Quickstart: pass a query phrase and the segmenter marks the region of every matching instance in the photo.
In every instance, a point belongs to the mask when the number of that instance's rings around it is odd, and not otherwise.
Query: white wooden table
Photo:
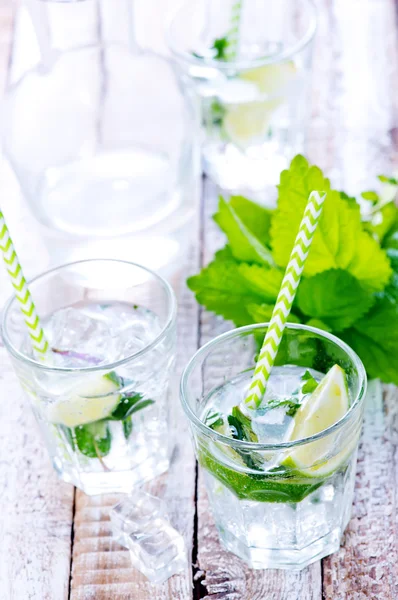
[[[4,350],[0,347],[0,600],[199,600],[393,600],[398,598],[398,548],[397,544],[398,490],[398,395],[394,386],[385,387],[384,400],[367,406],[363,436],[360,448],[353,515],[345,536],[345,542],[338,553],[298,573],[279,571],[251,571],[237,558],[221,549],[209,509],[201,475],[197,471],[185,420],[177,405],[178,439],[169,474],[150,484],[149,489],[166,497],[173,524],[184,536],[192,561],[186,571],[159,586],[152,585],[130,566],[128,553],[112,541],[107,509],[116,499],[109,496],[89,498],[71,486],[58,481],[51,467],[34,422]],[[307,152],[310,159],[326,170],[336,186],[352,192],[371,187],[378,173],[389,173],[398,161],[398,0],[317,0],[320,21],[315,51],[312,102],[313,108]],[[0,200],[9,219],[19,252],[29,276],[47,267],[48,259],[9,168],[2,163],[0,175]],[[178,371],[199,346],[229,326],[200,308],[184,285],[183,277],[179,292],[179,328]],[[206,182],[199,220],[193,230],[194,244],[187,273],[197,272],[202,264],[208,262],[223,240],[210,218],[216,203],[216,189]],[[0,0],[0,84],[4,85],[19,52],[14,33],[11,0]],[[0,273],[0,302],[11,292],[1,268]],[[147,9],[156,8],[156,0],[148,0]],[[159,10],[167,4],[158,0]]]

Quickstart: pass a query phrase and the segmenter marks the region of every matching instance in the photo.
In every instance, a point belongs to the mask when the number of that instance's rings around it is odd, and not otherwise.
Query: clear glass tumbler
[[[316,27],[316,12],[311,0],[256,0],[242,1],[238,30],[236,52],[231,55],[231,39],[237,3],[233,0],[218,0],[193,2],[189,0],[172,19],[168,32],[168,43],[178,64],[182,81],[198,97],[201,107],[202,133],[202,146],[205,170],[225,190],[266,196],[268,187],[278,183],[280,173],[296,153],[303,150],[308,101],[311,62],[312,42]]]
[[[342,535],[350,517],[354,486],[357,449],[362,423],[364,397],[366,389],[366,375],[360,359],[348,346],[332,335],[307,326],[289,324],[285,332],[274,369],[279,369],[280,385],[284,384],[284,377],[293,367],[310,368],[321,374],[336,364],[344,368],[347,376],[350,400],[350,406],[344,417],[327,429],[309,438],[292,441],[265,443],[244,442],[227,437],[205,425],[203,419],[216,394],[221,397],[224,392],[238,404],[242,398],[242,382],[248,384],[253,372],[256,356],[267,326],[261,324],[247,326],[223,334],[201,348],[191,360],[183,374],[181,385],[182,404],[190,422],[198,460],[204,472],[208,495],[221,540],[225,548],[237,554],[253,568],[275,568],[300,569],[317,560],[338,550]]]
[[[8,87],[2,106],[3,123],[2,134],[5,153],[17,176],[31,212],[36,218],[51,255],[52,264],[60,264],[74,260],[101,257],[132,260],[164,273],[185,254],[190,242],[189,229],[196,212],[200,186],[200,166],[197,130],[197,115],[192,101],[181,88],[173,67],[168,60],[138,46],[135,40],[134,0],[83,0],[76,2],[29,0],[41,52],[40,62]]]
[[[88,260],[65,265],[40,275],[29,283],[52,353],[41,363],[32,353],[29,340],[18,302],[12,297],[4,308],[2,323],[2,336],[21,384],[29,398],[55,469],[62,479],[75,485],[88,494],[111,492],[125,492],[167,470],[169,462],[170,429],[168,420],[169,381],[174,362],[176,304],[174,293],[167,282],[154,273],[136,264],[112,260]]]

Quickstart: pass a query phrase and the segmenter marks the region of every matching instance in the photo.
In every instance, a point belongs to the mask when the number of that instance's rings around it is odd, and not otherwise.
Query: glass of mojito
[[[316,27],[316,13],[311,0],[252,0],[240,3],[235,0],[202,0],[195,2],[188,0],[171,21],[168,31],[168,42],[179,71],[183,86],[199,100],[201,111],[201,136],[205,170],[221,187],[227,190],[261,195],[279,181],[279,175],[296,153],[303,150],[305,127],[308,105],[312,42]]]
[[[209,499],[223,546],[246,561],[253,568],[274,568],[301,569],[312,562],[337,551],[345,528],[349,520],[353,496],[357,450],[363,415],[363,401],[366,389],[366,374],[360,359],[346,344],[327,332],[303,325],[289,324],[286,328],[264,397],[258,409],[250,409],[244,402],[267,325],[261,324],[243,327],[223,334],[201,348],[186,367],[181,382],[182,403],[191,425],[198,460],[203,470]]]
[[[174,362],[176,302],[171,286],[158,275],[137,264],[114,260],[88,260],[65,265],[39,275],[29,285],[51,349],[42,362],[32,352],[30,339],[17,301],[12,297],[4,308],[2,322],[2,336],[18,377],[29,398],[55,468],[62,479],[75,485],[88,494],[111,492],[128,492],[132,487],[168,470],[170,435],[168,417],[169,381]]]

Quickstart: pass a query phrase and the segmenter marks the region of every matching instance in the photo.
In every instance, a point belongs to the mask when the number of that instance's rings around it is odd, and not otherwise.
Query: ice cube
[[[110,514],[113,533],[116,540],[130,551],[130,555],[133,566],[139,570],[153,583],[160,583],[184,569],[187,563],[184,541],[182,537],[170,524],[165,509],[164,503],[158,498],[139,490],[135,490],[126,498],[111,509]]]
[[[184,541],[182,537],[169,523],[165,518],[157,518],[142,532],[131,533],[126,539],[126,545],[130,551],[130,555],[133,566],[143,573],[152,583],[162,583],[173,575],[183,570],[187,564],[187,560]]]
[[[112,507],[110,514],[111,523],[114,537],[119,544],[126,546],[125,539],[128,534],[135,533],[145,530],[152,521],[162,516],[166,518],[166,511],[164,503],[158,498],[139,489],[134,491],[119,503]]]
[[[87,366],[87,364],[96,364],[113,361],[115,352],[114,346],[109,327],[99,312],[83,307],[68,307],[57,312],[53,315],[45,328],[52,348],[54,348],[63,362],[63,366],[72,367]]]

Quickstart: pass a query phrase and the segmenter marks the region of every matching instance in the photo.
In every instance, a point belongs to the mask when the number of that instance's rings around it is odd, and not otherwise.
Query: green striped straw
[[[237,55],[239,43],[240,31],[242,12],[242,8],[243,0],[236,0],[233,4],[231,10],[231,27],[227,34],[228,46],[227,52],[227,56],[228,60],[234,60]]]
[[[309,197],[285,274],[281,286],[260,353],[248,394],[245,400],[245,404],[252,408],[258,408],[266,391],[266,386],[271,373],[283,334],[292,306],[314,235],[320,219],[326,194],[313,191]]]
[[[0,209],[0,249],[3,253],[3,257],[10,279],[15,291],[15,296],[19,302],[21,311],[31,339],[33,348],[37,353],[39,357],[43,360],[49,348],[49,345],[40,322],[31,294],[29,290],[10,236],[2,211]]]

